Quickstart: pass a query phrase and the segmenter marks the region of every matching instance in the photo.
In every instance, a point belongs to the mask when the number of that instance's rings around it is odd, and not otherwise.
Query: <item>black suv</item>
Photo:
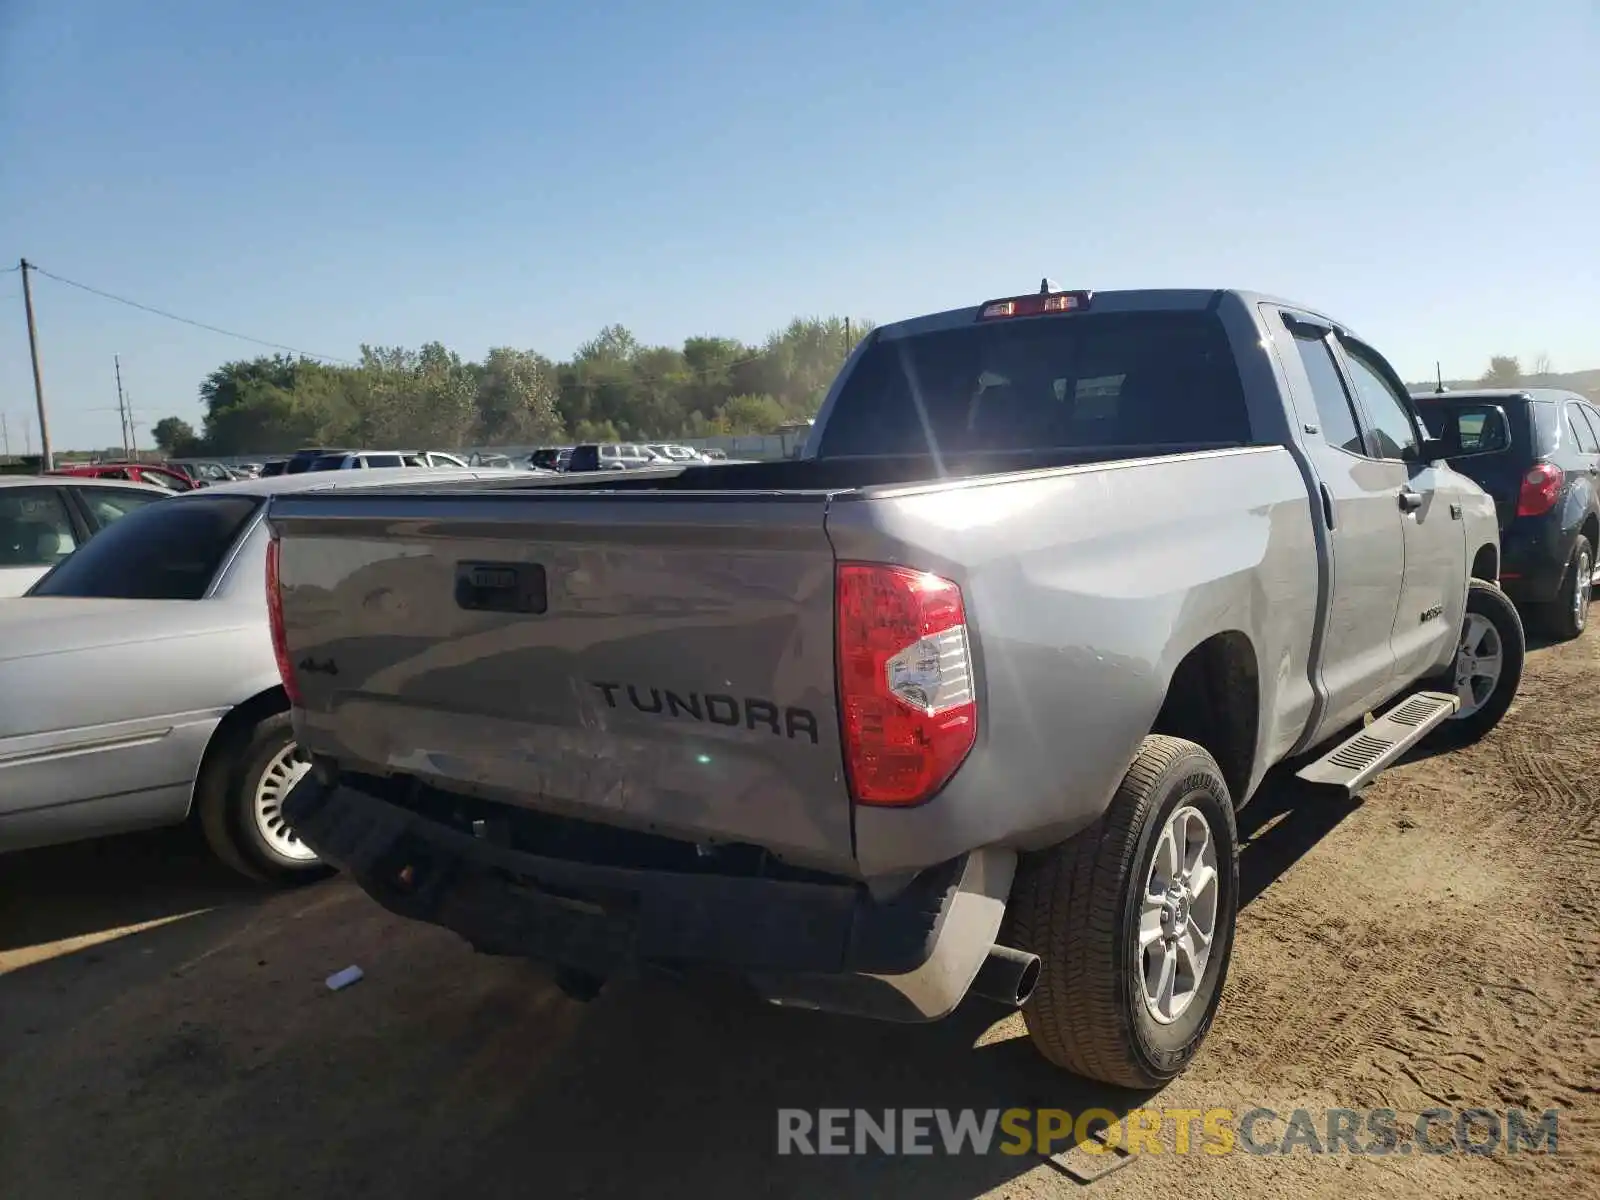
[[[1568,391],[1534,388],[1413,394],[1424,421],[1439,435],[1454,421],[1464,450],[1472,448],[1489,410],[1499,408],[1506,416],[1511,445],[1502,451],[1451,463],[1454,468],[1472,478],[1495,499],[1501,533],[1501,580],[1503,588],[1551,636],[1566,639],[1581,634],[1586,624],[1592,588],[1600,579],[1595,567],[1600,538],[1600,413],[1583,397]]]

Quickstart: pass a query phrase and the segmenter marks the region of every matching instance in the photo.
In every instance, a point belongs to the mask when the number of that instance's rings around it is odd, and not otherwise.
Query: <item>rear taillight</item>
[[[863,805],[913,805],[928,799],[947,781],[965,759],[976,741],[977,717],[963,599],[958,585],[938,576],[901,567],[867,564],[841,564],[837,570],[837,645],[842,728],[846,765],[853,798]]]
[[[274,535],[268,542],[266,558],[266,596],[272,645],[283,686],[291,706],[300,706],[302,702],[286,642],[279,566],[280,560],[280,542]]]
[[[1518,501],[1517,516],[1540,516],[1550,511],[1557,503],[1564,485],[1564,474],[1561,468],[1549,463],[1536,463],[1522,478]]]

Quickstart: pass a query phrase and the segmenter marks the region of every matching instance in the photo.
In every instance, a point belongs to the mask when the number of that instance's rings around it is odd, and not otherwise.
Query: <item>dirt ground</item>
[[[895,1027],[765,1008],[717,989],[642,982],[615,987],[587,1007],[565,1000],[525,965],[476,957],[450,935],[390,918],[342,880],[269,896],[232,883],[186,836],[161,834],[0,859],[0,1196],[175,1200],[299,1196],[843,1197],[936,1200],[1073,1195],[1082,1185],[1037,1156],[778,1158],[778,1107],[1084,1107],[1395,1108],[1404,1122],[1428,1107],[1560,1110],[1558,1154],[1203,1155],[1144,1152],[1088,1188],[1096,1196],[1275,1197],[1600,1195],[1600,630],[1576,643],[1534,650],[1518,705],[1491,739],[1465,752],[1417,757],[1386,775],[1356,805],[1339,805],[1275,784],[1245,811],[1244,909],[1224,1004],[1212,1035],[1190,1072],[1156,1098],[1111,1093],[1050,1072],[1032,1056],[1018,1022],[977,1004],[937,1027]],[[356,962],[365,981],[332,994],[324,976]]]

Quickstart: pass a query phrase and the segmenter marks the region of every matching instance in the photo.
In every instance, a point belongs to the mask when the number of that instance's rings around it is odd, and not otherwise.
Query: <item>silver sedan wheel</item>
[[[1158,840],[1141,904],[1137,971],[1144,1000],[1151,1017],[1160,1024],[1169,1024],[1183,1015],[1200,990],[1216,932],[1220,890],[1216,844],[1205,816],[1194,806],[1180,806],[1168,819]]]
[[[310,770],[311,762],[292,741],[270,760],[257,785],[252,810],[258,831],[265,842],[282,858],[298,862],[311,862],[317,859],[316,852],[299,840],[282,816],[282,805],[291,790]]]
[[[1455,691],[1461,703],[1455,716],[1458,720],[1471,716],[1486,704],[1498,685],[1503,667],[1503,648],[1499,634],[1492,622],[1479,613],[1469,612],[1466,616],[1456,658],[1454,673]]]

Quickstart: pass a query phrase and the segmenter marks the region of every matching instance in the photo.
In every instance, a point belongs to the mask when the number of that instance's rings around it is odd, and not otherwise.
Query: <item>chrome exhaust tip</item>
[[[1007,1006],[1020,1006],[1030,997],[1038,981],[1042,963],[1037,955],[1005,946],[995,945],[990,950],[969,989],[971,993]]]

